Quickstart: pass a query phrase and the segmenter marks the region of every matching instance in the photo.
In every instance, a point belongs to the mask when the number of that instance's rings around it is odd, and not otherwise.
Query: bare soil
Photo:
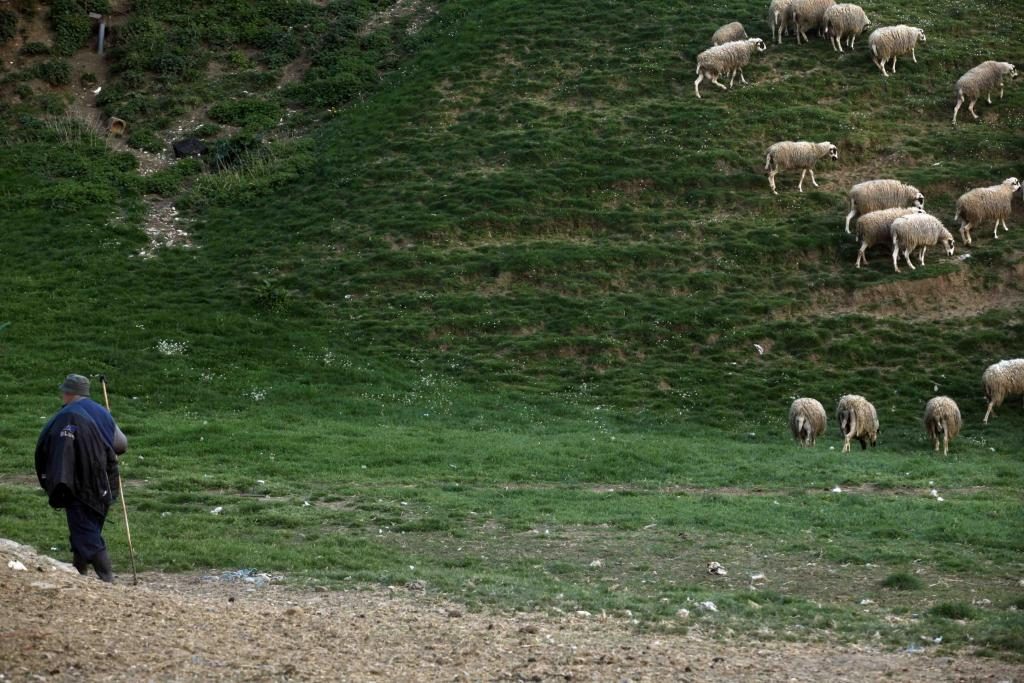
[[[113,586],[79,575],[69,566],[6,540],[0,544],[0,680],[107,681],[460,680],[801,681],[1020,681],[1024,667],[996,660],[887,652],[872,648],[800,643],[725,642],[702,636],[695,627],[686,635],[643,634],[619,620],[584,614],[550,616],[532,613],[474,612],[437,598],[417,584],[383,590],[330,591],[289,588],[272,582],[262,585],[215,576],[143,574],[137,587],[125,575]],[[25,570],[9,566],[20,561]]]

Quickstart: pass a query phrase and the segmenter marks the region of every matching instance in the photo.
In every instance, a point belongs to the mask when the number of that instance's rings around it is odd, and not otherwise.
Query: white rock
[[[600,568],[604,565],[603,564],[602,560],[598,559],[596,559],[589,563],[590,568]]]
[[[842,488],[841,490],[840,486],[836,485],[832,490],[831,488],[831,492],[836,493],[842,493]]]
[[[212,514],[217,515],[221,514],[223,510],[223,506],[218,506],[216,507],[210,511],[211,513]]]
[[[690,615],[690,611],[685,608],[681,608],[676,612],[676,616],[681,619],[688,619]]]
[[[9,560],[7,564],[8,568],[17,571],[25,571],[27,570],[24,564],[17,560]]]
[[[699,606],[702,610],[710,612],[718,612],[718,609],[714,602],[710,601],[705,601],[700,603],[699,602]]]

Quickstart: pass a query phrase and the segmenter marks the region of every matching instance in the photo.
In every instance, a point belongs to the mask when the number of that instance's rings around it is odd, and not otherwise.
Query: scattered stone
[[[718,561],[713,561],[708,563],[707,567],[707,571],[709,574],[725,576],[728,572]]]
[[[699,603],[698,607],[704,611],[713,612],[718,612],[718,609],[714,602],[710,601],[704,601]]]
[[[7,567],[15,571],[26,571],[26,566],[21,562],[17,560],[8,560]]]
[[[413,591],[424,591],[426,587],[425,581],[420,580],[416,580],[405,583],[405,586],[408,590]]]
[[[688,619],[690,615],[690,611],[685,608],[681,608],[676,612],[676,616],[681,619]]]
[[[604,565],[603,564],[602,560],[598,559],[595,559],[588,564],[592,568],[600,568]]]

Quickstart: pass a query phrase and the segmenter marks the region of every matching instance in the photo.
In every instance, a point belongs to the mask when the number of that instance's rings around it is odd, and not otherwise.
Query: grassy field
[[[182,162],[143,176],[130,152],[116,152],[62,114],[64,90],[13,71],[0,75],[6,96],[0,115],[12,132],[0,142],[0,321],[11,321],[0,334],[0,535],[67,554],[62,518],[47,508],[30,469],[33,442],[65,372],[107,373],[116,414],[133,444],[124,464],[135,541],[143,569],[252,568],[337,587],[415,581],[473,605],[632,614],[642,629],[700,628],[723,635],[913,644],[1022,657],[1024,417],[1015,398],[984,427],[980,374],[994,360],[1020,356],[1024,334],[1024,222],[1019,207],[1000,241],[979,229],[964,261],[931,252],[926,268],[896,275],[882,249],[865,270],[853,269],[856,245],[842,230],[845,188],[868,177],[898,176],[923,190],[927,208],[949,223],[956,195],[1024,172],[1024,90],[1015,82],[978,123],[949,126],[955,77],[985,57],[1021,62],[1023,16],[1005,3],[943,0],[864,5],[876,25],[906,22],[928,30],[917,60],[884,81],[862,49],[838,57],[823,41],[771,48],[745,71],[751,85],[693,97],[693,60],[718,25],[736,19],[765,36],[762,3],[444,1],[391,24],[370,18],[387,3],[330,3],[324,8],[266,1],[212,9],[188,54],[166,55],[153,37],[191,3],[140,3],[112,54],[107,114],[134,104],[143,149],[196,109],[220,163]],[[790,442],[784,420],[793,396],[814,395],[829,407],[845,392],[865,393],[880,410],[880,447],[841,456],[835,428],[810,451]],[[781,197],[770,196],[761,168],[765,147],[778,139],[836,142],[841,160],[818,167],[819,189],[797,194],[794,175],[779,176]],[[967,425],[946,459],[932,454],[919,423],[924,402],[938,392],[957,398]],[[153,200],[174,201],[195,246],[145,258],[147,207]],[[286,9],[302,30],[283,44],[260,42]],[[128,567],[117,521],[108,530],[118,568]],[[708,561],[724,563],[729,576],[708,576]],[[53,58],[29,54],[24,69]]]

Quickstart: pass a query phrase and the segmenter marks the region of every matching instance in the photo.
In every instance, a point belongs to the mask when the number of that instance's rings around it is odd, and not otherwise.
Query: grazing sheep
[[[860,35],[871,22],[862,8],[858,5],[850,3],[840,3],[827,8],[823,15],[824,32],[830,39],[834,50],[843,52],[842,42],[843,38],[848,37],[848,46],[853,50],[856,37]]]
[[[836,4],[834,0],[793,0],[792,9],[793,21],[797,35],[797,43],[801,43],[801,36],[805,42],[809,42],[807,31],[811,29],[818,29],[819,36],[824,27],[823,19],[825,11],[830,7]]]
[[[924,202],[924,196],[914,187],[892,179],[882,179],[862,182],[852,187],[849,194],[851,208],[846,218],[845,232],[850,233],[850,221],[858,216],[870,212],[890,208],[901,208],[913,206],[923,208]]]
[[[1011,176],[998,185],[971,190],[958,197],[954,219],[960,223],[960,235],[967,246],[972,244],[970,231],[973,226],[987,220],[995,220],[994,238],[998,239],[999,225],[1002,221],[1004,232],[1008,230],[1006,219],[1011,215],[1012,209],[1013,195],[1021,188],[1021,184],[1017,178]]]
[[[867,266],[866,250],[872,247],[884,244],[891,244],[891,224],[898,218],[913,213],[923,213],[923,209],[916,207],[896,208],[870,212],[858,218],[856,223],[855,234],[861,243],[855,264],[856,268],[860,268],[862,263]]]
[[[789,413],[789,424],[792,435],[803,447],[815,446],[815,439],[826,431],[827,415],[824,408],[820,402],[811,398],[798,398],[793,401]]]
[[[879,423],[876,410],[873,405],[862,396],[858,395],[844,395],[839,400],[836,413],[840,431],[844,441],[842,453],[850,452],[851,441],[857,438],[864,451],[869,443],[873,446],[877,446],[877,439],[879,431]]]
[[[962,427],[962,420],[960,411],[955,401],[947,396],[938,396],[931,399],[927,402],[923,419],[924,426],[934,445],[934,451],[939,451],[940,435],[943,447],[943,455],[948,455],[948,447],[949,441],[956,437]]]
[[[809,170],[813,186],[818,187],[814,174],[814,167],[817,161],[827,156],[833,160],[838,160],[838,150],[835,145],[827,141],[818,143],[803,141],[783,141],[771,145],[767,151],[765,169],[769,174],[768,178],[772,192],[777,195],[775,177],[781,170],[802,169],[798,190],[802,193],[802,184],[805,176]]]
[[[925,253],[928,247],[941,243],[947,255],[952,256],[954,252],[954,240],[952,234],[944,227],[939,219],[927,213],[907,215],[894,220],[891,226],[891,231],[893,247],[893,261],[895,272],[900,272],[898,266],[898,253],[902,251],[906,262],[913,271],[915,269],[910,257],[914,250],[919,249],[919,264],[924,267]]]
[[[741,41],[734,41],[710,48],[700,53],[697,58],[697,71],[698,77],[694,84],[697,97],[701,98],[699,91],[699,85],[705,77],[722,89],[727,89],[733,85],[735,77],[738,71],[743,83],[747,83],[743,75],[742,68],[748,64],[754,52],[762,52],[766,51],[766,45],[761,38],[749,38]],[[729,87],[718,82],[718,77],[726,74],[731,74]]]
[[[988,367],[983,374],[982,380],[986,398],[989,402],[983,422],[987,424],[990,416],[995,408],[999,407],[1008,396],[1024,394],[1024,358],[1019,359],[1003,360]]]
[[[792,23],[792,0],[772,0],[768,9],[768,20],[772,30],[772,41],[781,44],[784,33],[790,30]]]
[[[1016,78],[1018,74],[1014,64],[989,60],[984,62],[968,71],[957,81],[955,90],[957,99],[953,115],[953,124],[956,125],[957,115],[964,101],[969,100],[968,109],[975,120],[979,118],[974,109],[976,102],[982,95],[986,95],[987,103],[992,105],[991,94],[998,87],[1001,100],[1003,95],[1005,77]]]
[[[891,71],[895,74],[896,58],[910,54],[913,62],[917,62],[915,49],[918,41],[926,42],[924,29],[903,25],[878,28],[872,32],[869,38],[869,45],[874,63],[882,72],[884,77],[890,77],[885,68],[887,61],[892,60]]]
[[[723,26],[716,30],[712,37],[712,45],[716,46],[735,41],[746,40],[748,36],[743,26],[740,22],[733,22]]]

